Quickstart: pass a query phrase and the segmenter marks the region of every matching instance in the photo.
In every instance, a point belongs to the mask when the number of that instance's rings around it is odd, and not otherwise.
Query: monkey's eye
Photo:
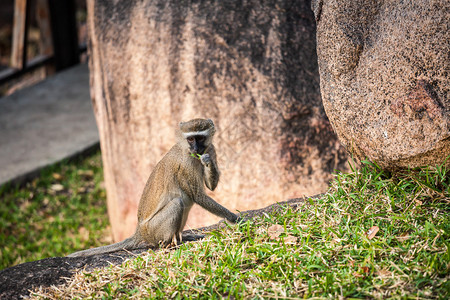
[[[193,137],[188,137],[187,140],[189,143],[193,143],[195,140],[195,138]]]
[[[205,137],[203,136],[198,136],[197,139],[198,142],[203,142],[205,139]]]

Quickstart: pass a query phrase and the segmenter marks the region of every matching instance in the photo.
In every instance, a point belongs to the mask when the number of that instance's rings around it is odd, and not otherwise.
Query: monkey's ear
[[[180,122],[179,125],[180,128],[183,126],[184,122]]]
[[[213,126],[214,126],[214,122],[210,119],[207,119],[208,123],[209,123]]]

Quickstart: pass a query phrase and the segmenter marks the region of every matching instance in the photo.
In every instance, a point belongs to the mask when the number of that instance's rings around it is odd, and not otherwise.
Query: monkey
[[[130,250],[145,247],[167,246],[171,244],[177,244],[182,241],[182,231],[186,223],[189,211],[195,202],[208,211],[233,223],[238,222],[238,216],[227,209],[206,194],[204,185],[212,191],[217,187],[220,174],[217,163],[215,147],[212,142],[216,127],[211,119],[201,119],[197,118],[186,122],[181,122],[176,132],[177,142],[159,162],[155,167],[149,177],[141,197],[138,208],[138,224],[134,235],[120,242],[114,244],[72,253],[67,257],[91,256],[89,255],[108,253],[120,250]]]

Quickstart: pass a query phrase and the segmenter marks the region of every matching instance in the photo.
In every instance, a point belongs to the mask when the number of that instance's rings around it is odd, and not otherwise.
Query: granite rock
[[[449,98],[450,80],[449,74],[450,66],[450,2],[440,0],[424,1],[355,1],[333,0],[331,1],[313,1],[312,6],[317,24],[317,47],[322,98],[326,112],[332,125],[340,140],[354,157],[361,159],[367,158],[387,169],[395,169],[442,164],[450,154],[450,102]],[[445,162],[450,165],[450,159]]]
[[[137,205],[147,178],[155,165],[175,142],[174,133],[179,122],[197,117],[212,118],[217,128],[215,139],[219,165],[222,174],[218,187],[211,196],[232,211],[256,209],[285,199],[324,192],[335,169],[345,169],[347,157],[328,121],[321,102],[315,40],[315,20],[308,1],[178,1],[172,0],[148,1],[108,1],[88,0],[88,17],[91,82],[91,90],[100,136],[108,201],[108,210],[115,240],[122,240],[135,231]],[[219,219],[195,205],[188,219],[188,229],[215,223]]]

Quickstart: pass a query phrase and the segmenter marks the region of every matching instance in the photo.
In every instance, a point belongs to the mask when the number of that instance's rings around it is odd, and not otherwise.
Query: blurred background
[[[37,83],[55,72],[86,61],[86,45],[87,41],[86,20],[86,0],[1,0],[0,5],[0,97],[8,95],[19,89]]]

